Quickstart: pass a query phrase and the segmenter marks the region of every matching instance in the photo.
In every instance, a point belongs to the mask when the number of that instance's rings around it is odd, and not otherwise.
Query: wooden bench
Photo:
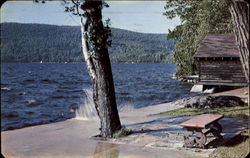
[[[187,131],[184,135],[184,146],[187,147],[191,147],[195,146],[196,147],[205,148],[207,137],[208,134],[211,133],[218,139],[222,139],[223,137],[221,136],[222,126],[217,122],[224,117],[223,115],[207,114],[204,114],[193,117],[193,118],[182,123],[179,125],[186,128],[188,132]],[[205,129],[205,133],[204,131]]]

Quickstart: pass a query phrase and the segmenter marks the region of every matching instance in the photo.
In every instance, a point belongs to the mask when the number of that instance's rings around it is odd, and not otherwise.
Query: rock
[[[225,107],[242,106],[244,105],[244,103],[241,99],[241,98],[234,96],[194,96],[196,97],[185,98],[181,100],[175,101],[177,102],[173,103],[184,107],[193,108],[210,108]]]

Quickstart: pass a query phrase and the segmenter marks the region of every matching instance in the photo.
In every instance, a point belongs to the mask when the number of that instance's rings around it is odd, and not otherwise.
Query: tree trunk
[[[249,5],[248,3],[243,1],[239,1],[233,0],[234,1],[230,1],[229,7],[230,13],[231,13],[234,25],[234,31],[236,39],[240,52],[240,57],[244,72],[248,85],[248,106],[250,107],[250,94],[249,69]]]
[[[238,47],[239,47],[240,53],[240,57],[244,72],[246,79],[248,83],[248,106],[249,104],[249,88],[249,63],[249,5],[247,2],[243,1],[231,0],[229,6],[230,13],[231,13],[234,26],[234,31]]]
[[[244,72],[247,80],[249,81],[249,6],[247,2],[232,1],[231,0],[229,9],[232,16],[234,27],[234,31],[236,38],[237,43],[240,50],[240,55],[243,67]]]
[[[94,60],[94,64],[96,69],[96,79],[93,80],[93,96],[97,111],[99,116],[101,120],[101,135],[104,137],[112,137],[115,131],[121,129],[121,126],[118,113],[117,106],[116,107],[115,93],[110,63],[109,58],[107,51],[103,50],[103,54],[102,58],[98,60]]]
[[[111,66],[109,57],[107,45],[106,44],[108,38],[104,36],[105,30],[102,21],[102,17],[101,8],[102,2],[98,1],[86,0],[83,8],[87,13],[86,21],[83,24],[83,17],[81,21],[82,27],[81,25],[82,31],[82,44],[83,52],[89,73],[92,79],[93,83],[93,97],[96,109],[101,122],[101,131],[100,135],[103,137],[112,137],[115,132],[121,129],[121,125],[117,108],[115,95],[115,91],[112,74]],[[86,41],[86,32],[90,33],[92,37],[91,42]]]

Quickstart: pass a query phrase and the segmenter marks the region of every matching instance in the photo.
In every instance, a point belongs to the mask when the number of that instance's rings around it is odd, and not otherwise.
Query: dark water
[[[75,117],[74,109],[77,109],[83,102],[86,96],[84,89],[92,88],[91,82],[84,64],[33,64],[14,63],[10,64],[1,64],[1,130],[9,130],[34,125],[60,121]],[[175,72],[175,65],[169,64],[112,64],[116,92],[117,102],[119,107],[130,105],[137,108],[175,100],[191,95],[189,92],[191,85],[183,84],[181,82],[171,79],[172,74]]]

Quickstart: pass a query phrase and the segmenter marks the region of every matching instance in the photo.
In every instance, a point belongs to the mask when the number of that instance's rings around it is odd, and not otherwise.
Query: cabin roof
[[[200,45],[197,50],[197,51],[194,56],[196,58],[205,58],[226,57],[239,57],[239,50],[236,44],[235,35],[233,34],[208,34],[200,44]]]

